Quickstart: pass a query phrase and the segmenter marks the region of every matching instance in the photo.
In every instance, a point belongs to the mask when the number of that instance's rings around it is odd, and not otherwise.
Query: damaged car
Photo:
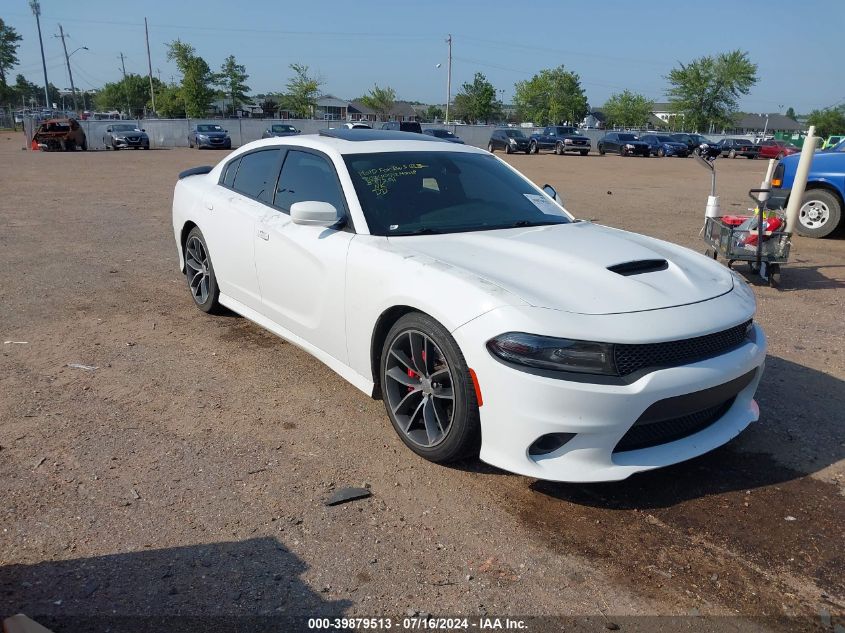
[[[88,149],[86,136],[78,121],[72,118],[48,119],[40,124],[33,137],[33,149],[40,149],[46,151],[73,151],[78,149],[84,151]]]

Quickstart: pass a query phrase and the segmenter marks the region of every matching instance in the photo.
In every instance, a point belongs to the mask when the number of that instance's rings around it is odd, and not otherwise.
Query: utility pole
[[[51,109],[51,106],[49,98],[47,73],[44,52],[42,35],[40,25],[40,3],[36,0],[30,0],[29,3],[32,11],[36,18],[42,62],[44,77],[45,108]]]
[[[124,58],[124,54],[120,51],[120,57],[124,83],[124,90],[127,101],[127,115],[131,118],[131,108],[129,100],[128,86],[126,80],[126,75]]]
[[[452,57],[452,37],[450,33],[446,41],[448,45],[448,54],[447,77],[447,97],[446,104],[445,123],[448,124],[449,120],[449,110],[451,98],[451,79]]]
[[[148,28],[147,19],[145,16],[145,32],[148,63],[149,78],[151,99],[152,106],[153,112],[156,112],[155,96],[154,92],[150,50]]]
[[[78,104],[76,92],[72,75],[72,73],[66,46],[65,36],[62,25],[59,24],[60,35],[58,36],[61,38],[69,76],[72,91],[74,111],[78,113]]]

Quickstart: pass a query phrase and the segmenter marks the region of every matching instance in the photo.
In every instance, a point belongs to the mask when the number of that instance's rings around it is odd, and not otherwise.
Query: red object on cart
[[[739,226],[747,220],[748,220],[750,216],[731,215],[721,216],[721,220],[725,225],[733,227]]]

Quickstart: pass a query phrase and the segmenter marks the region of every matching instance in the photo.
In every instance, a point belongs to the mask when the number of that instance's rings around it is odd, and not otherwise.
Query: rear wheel
[[[662,147],[657,150],[657,156],[660,157],[665,157],[665,151]]]
[[[421,313],[410,313],[399,319],[389,332],[383,346],[380,367],[380,378],[386,411],[398,435],[411,450],[428,460],[440,463],[455,461],[478,451],[480,438],[479,410],[473,383],[460,348],[446,329],[432,318]]]
[[[198,308],[207,313],[213,313],[220,310],[219,297],[219,290],[207,246],[202,233],[198,227],[194,227],[190,232],[185,243],[184,251],[186,278],[193,299]]]
[[[799,234],[809,237],[818,238],[829,236],[836,229],[840,222],[842,210],[840,202],[835,195],[823,189],[812,189],[804,193],[799,213],[797,230]]]
[[[728,153],[728,158],[732,159],[736,158],[736,151],[733,149],[731,149]]]

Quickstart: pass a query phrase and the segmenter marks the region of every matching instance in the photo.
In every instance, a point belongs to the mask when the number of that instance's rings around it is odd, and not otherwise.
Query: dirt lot
[[[550,484],[501,472],[476,462],[452,469],[426,463],[402,447],[382,408],[307,355],[239,317],[207,317],[194,308],[178,268],[169,218],[175,174],[187,167],[220,160],[223,154],[186,149],[62,154],[23,152],[19,137],[0,133],[0,342],[0,385],[0,617],[23,610],[59,631],[139,629],[137,616],[194,616],[162,630],[213,630],[209,619],[354,615],[458,614],[595,616],[593,620],[567,623],[571,630],[673,630],[830,630],[845,623],[845,345],[841,328],[845,302],[845,239],[797,239],[780,290],[756,285],[760,320],[770,337],[770,356],[758,396],[763,418],[727,447],[688,463],[607,486]],[[698,236],[710,178],[693,160],[539,155],[508,159],[538,183],[553,183],[576,215],[703,249]],[[725,209],[745,209],[745,190],[760,185],[764,161],[719,160],[719,187]],[[329,509],[322,502],[336,487],[371,485],[372,498]],[[561,621],[534,620],[529,630],[560,630]],[[81,627],[68,616],[99,617]],[[305,628],[300,618],[274,630]],[[648,620],[651,615],[685,616],[684,620]],[[69,367],[73,362],[98,367],[91,371]]]

